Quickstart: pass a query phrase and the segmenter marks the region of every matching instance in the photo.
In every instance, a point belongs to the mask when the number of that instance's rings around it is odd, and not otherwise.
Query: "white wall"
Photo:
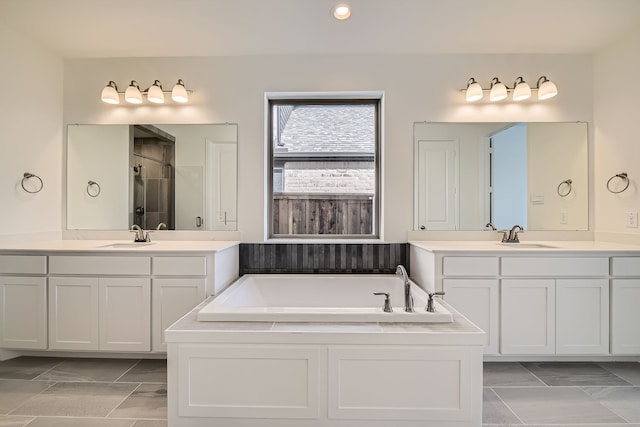
[[[61,226],[63,122],[62,118],[63,76],[63,61],[25,38],[15,31],[0,24],[0,80],[2,87],[2,95],[0,99],[0,241],[12,239],[17,235],[40,233],[61,233]],[[36,194],[27,194],[21,189],[20,182],[25,171],[40,176],[44,182],[43,190]],[[21,236],[21,241],[28,236]]]
[[[627,233],[637,244],[640,237],[640,228],[625,228],[625,213],[640,211],[640,137],[638,133],[640,88],[637,82],[640,72],[640,30],[637,30],[618,42],[604,49],[595,55],[594,64],[595,171],[596,209],[595,231],[599,233]],[[631,183],[627,191],[620,194],[613,194],[607,191],[606,182],[612,176],[622,172],[628,173]]]
[[[291,91],[354,91],[385,90],[385,106],[383,166],[383,229],[385,242],[405,241],[413,223],[413,122],[421,121],[592,121],[592,57],[587,55],[433,55],[423,56],[389,55],[385,56],[286,56],[108,59],[65,60],[64,123],[238,123],[238,178],[238,228],[245,243],[263,241],[264,209],[264,92]],[[557,97],[544,103],[467,104],[459,91],[472,76],[486,85],[496,75],[510,85],[520,74],[531,83],[544,74],[557,83],[560,93]],[[115,80],[123,91],[130,80],[136,79],[144,89],[157,78],[168,88],[181,77],[193,92],[191,103],[185,106],[109,106],[99,100],[100,91],[109,80]]]

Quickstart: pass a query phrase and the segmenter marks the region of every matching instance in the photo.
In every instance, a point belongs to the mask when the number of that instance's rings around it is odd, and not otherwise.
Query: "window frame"
[[[265,93],[265,225],[265,241],[271,241],[286,240],[301,241],[319,240],[324,242],[335,241],[354,242],[358,240],[372,241],[382,239],[382,179],[383,175],[382,166],[384,93],[379,91],[371,92],[316,92],[294,93]],[[375,109],[375,122],[374,167],[374,193],[372,211],[372,234],[273,234],[273,203],[274,199],[273,182],[274,165],[273,126],[273,105],[289,105],[293,104],[303,105],[357,105],[366,104],[373,105]]]

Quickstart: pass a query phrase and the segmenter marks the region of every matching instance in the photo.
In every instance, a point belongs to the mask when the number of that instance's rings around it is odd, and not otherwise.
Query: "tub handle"
[[[434,296],[444,296],[446,292],[442,291],[437,292],[429,293],[428,294],[428,300],[427,304],[425,308],[427,312],[436,312],[433,299]]]
[[[391,307],[390,295],[389,293],[381,292],[375,292],[372,294],[377,295],[384,295],[385,297],[383,311],[389,313],[393,312],[392,305]]]

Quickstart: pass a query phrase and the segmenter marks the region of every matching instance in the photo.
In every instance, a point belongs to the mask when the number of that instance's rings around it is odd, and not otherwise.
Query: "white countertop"
[[[521,241],[521,243],[502,243],[498,241],[410,241],[409,244],[428,251],[435,252],[499,252],[502,254],[515,254],[523,252],[545,254],[545,253],[554,254],[569,252],[606,252],[629,253],[640,252],[640,245],[625,244],[596,241]]]
[[[134,253],[138,252],[151,253],[186,252],[213,252],[220,251],[237,245],[241,242],[235,241],[153,241],[149,243],[135,243],[131,240],[50,240],[46,241],[31,242],[22,244],[7,244],[0,246],[0,252],[8,253],[25,252],[72,252],[95,253]]]

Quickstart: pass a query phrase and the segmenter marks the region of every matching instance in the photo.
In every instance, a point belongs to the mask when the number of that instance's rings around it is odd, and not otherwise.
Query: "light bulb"
[[[466,95],[466,101],[473,102],[479,100],[483,98],[483,90],[479,83],[473,78],[470,78],[467,84]]]
[[[101,95],[101,101],[110,104],[120,104],[119,95],[117,91],[117,86],[114,81],[109,81],[108,85],[103,88]]]
[[[180,78],[177,83],[173,87],[171,96],[173,101],[180,103],[184,103],[188,102],[189,98],[188,93],[184,85],[184,83]]]
[[[518,77],[514,82],[513,101],[520,101],[525,100],[531,97],[531,90],[530,86],[526,83],[522,77]]]
[[[351,9],[349,5],[347,4],[338,4],[332,9],[333,15],[337,20],[345,20],[349,18],[351,14]]]
[[[152,86],[148,89],[147,94],[147,98],[150,102],[158,104],[164,104],[164,95],[161,84],[159,80],[155,80]]]
[[[136,104],[140,104],[143,102],[141,93],[139,89],[138,83],[134,80],[132,80],[130,85],[127,88],[125,92],[125,101],[129,103]]]
[[[537,85],[538,89],[538,100],[544,100],[549,99],[556,96],[558,92],[556,85],[552,82],[547,79],[546,76],[543,76],[538,79]]]
[[[490,101],[495,102],[500,101],[506,99],[508,95],[506,86],[502,83],[501,83],[497,77],[493,78],[491,84]]]

